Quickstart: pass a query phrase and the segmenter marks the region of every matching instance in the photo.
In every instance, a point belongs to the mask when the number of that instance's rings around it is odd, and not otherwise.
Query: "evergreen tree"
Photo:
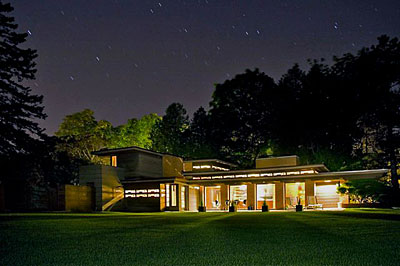
[[[188,140],[188,147],[187,151],[189,157],[193,159],[216,158],[218,157],[217,152],[211,143],[212,143],[212,139],[211,134],[212,131],[210,117],[204,108],[200,107],[193,115],[188,133],[189,133]]]
[[[161,152],[170,153],[175,155],[184,156],[186,155],[186,132],[189,126],[189,118],[185,109],[182,104],[178,103],[173,103],[167,107],[166,113],[162,118],[156,125],[152,133],[152,149],[156,151]]]
[[[25,85],[25,81],[34,80],[36,71],[34,59],[37,55],[35,50],[21,48],[20,45],[26,41],[27,33],[16,33],[18,26],[14,21],[14,18],[7,14],[14,10],[11,5],[0,2],[0,130],[1,134],[0,139],[0,155],[7,155],[20,152],[25,153],[29,151],[29,147],[31,142],[42,135],[42,130],[33,119],[43,119],[47,116],[43,113],[42,96],[32,94],[31,89]]]

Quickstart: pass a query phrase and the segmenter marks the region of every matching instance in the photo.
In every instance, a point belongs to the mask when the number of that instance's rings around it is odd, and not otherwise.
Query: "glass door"
[[[237,185],[233,186],[230,186],[230,200],[235,202],[236,205],[238,209],[247,209],[247,185]]]
[[[219,210],[221,206],[221,190],[219,186],[209,186],[205,187],[205,205],[207,210]]]

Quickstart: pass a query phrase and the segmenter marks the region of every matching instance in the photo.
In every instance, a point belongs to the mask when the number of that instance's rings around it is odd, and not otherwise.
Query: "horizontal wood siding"
[[[163,170],[162,167],[162,157],[158,155],[149,154],[143,153],[119,153],[117,156],[117,166],[125,169],[125,177],[129,178],[130,177],[135,177],[139,176],[146,177],[162,177]]]

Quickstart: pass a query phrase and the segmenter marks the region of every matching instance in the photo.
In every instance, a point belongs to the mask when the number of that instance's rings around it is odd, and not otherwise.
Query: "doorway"
[[[220,186],[209,186],[205,187],[205,205],[207,210],[219,210],[221,206],[221,190]]]

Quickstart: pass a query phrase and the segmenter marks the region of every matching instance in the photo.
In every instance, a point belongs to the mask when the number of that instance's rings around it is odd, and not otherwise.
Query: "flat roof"
[[[266,172],[287,171],[297,170],[302,169],[313,169],[317,170],[321,172],[327,172],[329,171],[327,167],[325,165],[321,164],[315,164],[313,165],[309,165],[289,166],[285,167],[265,168],[258,168],[250,169],[238,170],[220,171],[198,172],[188,172],[184,173],[184,176],[197,176],[218,175],[241,174],[255,173]]]
[[[173,154],[157,152],[147,149],[135,146],[131,146],[129,147],[119,148],[107,149],[103,149],[96,151],[92,152],[93,155],[111,155],[117,153],[125,152],[130,151],[136,151],[161,156],[165,155],[169,155],[177,157],[182,158],[181,156],[173,155]]]
[[[257,158],[256,160],[272,159],[287,158],[292,158],[294,157],[297,158],[295,157],[299,158],[299,156],[295,155],[288,155],[284,156],[273,156],[267,157]]]
[[[190,184],[215,183],[250,182],[283,181],[294,182],[305,179],[318,180],[343,179],[349,180],[362,179],[375,179],[380,178],[384,176],[388,173],[388,169],[376,169],[374,170],[367,170],[347,171],[331,172],[327,172],[312,174],[293,175],[281,176],[272,176],[254,177],[250,177],[215,179],[189,179],[186,181]]]
[[[184,162],[200,163],[205,162],[215,162],[227,165],[234,167],[237,167],[237,165],[232,163],[228,162],[218,159],[199,159],[197,160],[185,160]]]

